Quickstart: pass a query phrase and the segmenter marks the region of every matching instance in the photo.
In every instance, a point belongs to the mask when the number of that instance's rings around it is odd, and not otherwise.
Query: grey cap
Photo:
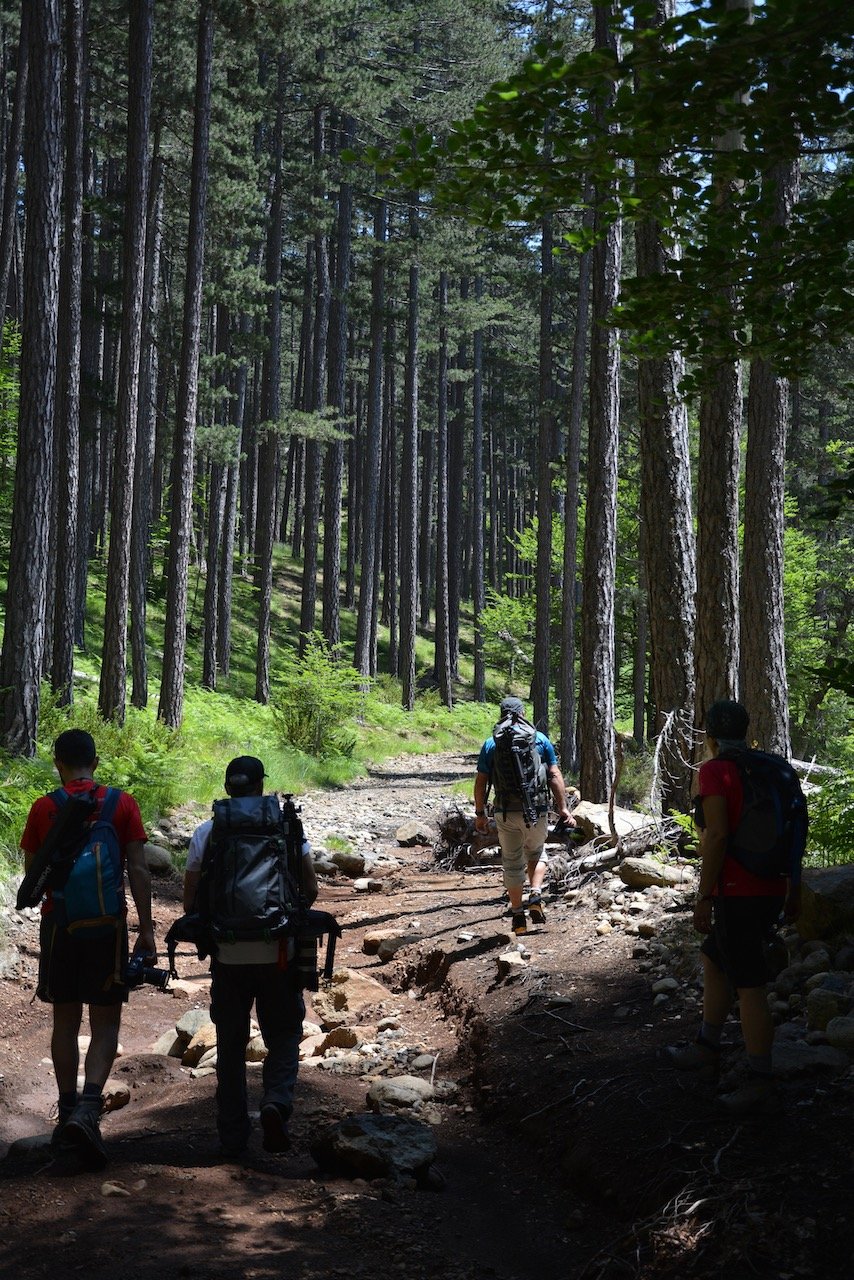
[[[744,739],[749,722],[749,715],[745,707],[737,701],[722,699],[712,704],[706,712],[704,724],[707,735],[714,738],[735,741]]]
[[[500,711],[503,716],[511,715],[524,716],[525,710],[524,702],[517,697],[509,696],[502,699],[500,706]]]

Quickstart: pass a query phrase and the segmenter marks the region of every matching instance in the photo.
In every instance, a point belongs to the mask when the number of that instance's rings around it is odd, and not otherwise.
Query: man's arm
[[[314,865],[310,852],[302,853],[302,866],[301,870],[302,888],[308,907],[316,901],[318,894],[318,887]]]
[[[712,908],[712,896],[721,874],[726,852],[729,829],[726,799],[721,795],[704,796],[702,801],[705,826],[700,838],[699,847],[701,862],[698,896],[693,915],[694,928],[699,932],[707,933],[711,930]]]
[[[489,774],[478,771],[475,778],[474,788],[475,818],[475,829],[484,832],[488,830],[488,819],[486,815],[486,801],[490,779]]]
[[[201,864],[186,868],[183,886],[183,908],[186,914],[192,912],[195,904],[197,891],[200,877]]]
[[[139,925],[138,938],[133,951],[156,959],[156,949],[152,916],[151,891],[151,875],[145,858],[144,841],[132,841],[127,844],[125,851],[128,883],[136,907]]]
[[[548,767],[547,777],[555,804],[555,808],[561,821],[567,826],[576,826],[575,820],[570,811],[568,805],[564,778],[558,765],[554,763]]]

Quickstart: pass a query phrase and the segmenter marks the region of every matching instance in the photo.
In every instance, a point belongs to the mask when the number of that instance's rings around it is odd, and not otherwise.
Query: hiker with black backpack
[[[138,806],[130,794],[95,783],[94,774],[99,763],[94,740],[88,732],[73,728],[60,734],[54,745],[54,763],[63,786],[33,803],[21,839],[27,873],[22,889],[26,896],[30,873],[44,867],[27,902],[35,905],[42,896],[37,997],[53,1006],[51,1050],[58,1092],[58,1117],[51,1141],[59,1153],[74,1152],[85,1169],[101,1169],[108,1159],[100,1128],[104,1087],[115,1059],[123,1004],[128,998],[128,941],[125,872],[140,922],[133,953],[150,965],[156,960],[151,904],[151,880],[144,853],[146,836]],[[78,1096],[79,1034],[84,1004],[88,1007],[91,1038],[85,1057],[83,1090]]]
[[[184,911],[197,914],[203,947],[211,953],[211,1016],[217,1031],[217,1125],[221,1157],[238,1158],[248,1146],[252,1127],[248,1107],[245,1054],[250,1037],[250,1015],[253,1003],[267,1054],[263,1064],[260,1118],[264,1151],[279,1155],[290,1149],[288,1122],[291,1115],[305,1008],[302,987],[315,985],[300,967],[300,949],[315,940],[295,935],[294,921],[324,916],[328,927],[338,928],[326,913],[306,911],[317,895],[317,884],[309,849],[293,804],[281,805],[278,796],[264,794],[264,765],[257,757],[245,756],[231,760],[225,773],[226,800],[215,801],[213,818],[201,824],[190,841],[184,884]]]
[[[714,1081],[718,1077],[723,1027],[736,994],[747,1059],[748,1076],[740,1086],[720,1095],[722,1108],[735,1115],[769,1112],[779,1107],[772,1067],[773,1023],[768,1006],[766,986],[773,974],[768,960],[780,946],[775,929],[781,919],[791,923],[799,916],[801,867],[808,824],[806,803],[795,771],[783,757],[748,748],[746,736],[750,716],[742,704],[722,699],[711,706],[705,715],[706,759],[700,767],[695,817],[700,830],[700,879],[693,914],[694,928],[706,937],[701,948],[704,977],[702,1023],[695,1042],[667,1049],[668,1062],[680,1070],[695,1071]]]
[[[501,700],[499,722],[480,750],[474,787],[476,830],[486,832],[488,828],[487,804],[490,788],[494,790],[493,808],[501,851],[504,883],[509,898],[514,935],[523,936],[529,928],[522,900],[527,877],[529,885],[528,908],[532,924],[541,925],[546,921],[541,894],[547,868],[544,852],[548,823],[549,795],[553,798],[560,823],[568,827],[575,826],[575,820],[569,811],[565,785],[553,744],[526,719],[524,703],[513,696]]]

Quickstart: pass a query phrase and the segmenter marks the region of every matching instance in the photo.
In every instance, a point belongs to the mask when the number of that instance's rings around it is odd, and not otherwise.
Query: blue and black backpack
[[[108,937],[117,930],[124,912],[123,879],[120,842],[112,820],[122,792],[108,787],[98,810],[93,804],[94,815],[77,847],[57,859],[56,874],[51,878],[52,894],[57,923],[66,928],[71,935],[82,938]],[[72,797],[63,787],[50,794],[59,812]],[[97,788],[89,796],[94,801]]]

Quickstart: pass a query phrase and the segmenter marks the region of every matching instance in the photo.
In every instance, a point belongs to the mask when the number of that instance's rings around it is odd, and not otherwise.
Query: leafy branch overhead
[[[609,191],[597,210],[602,230],[616,219],[656,220],[671,249],[665,272],[651,280],[627,279],[615,318],[645,354],[660,354],[677,343],[689,357],[699,352],[727,286],[737,288],[736,328],[718,336],[718,356],[765,354],[790,373],[801,368],[816,347],[854,329],[854,175],[851,171],[852,114],[851,61],[854,9],[835,0],[770,0],[753,12],[713,0],[653,27],[654,4],[625,5],[617,23],[619,52],[587,51],[569,57],[560,44],[541,42],[516,74],[491,88],[471,114],[441,136],[417,125],[404,131],[391,154],[375,149],[370,156],[381,172],[405,189],[429,189],[435,209],[459,214],[496,231],[512,221],[531,226],[547,211],[577,212],[585,203],[585,182]],[[774,224],[775,165],[799,159],[803,179],[785,236]],[[593,232],[571,229],[564,238],[574,250],[589,247]],[[596,107],[613,91],[612,104],[602,117]]]

